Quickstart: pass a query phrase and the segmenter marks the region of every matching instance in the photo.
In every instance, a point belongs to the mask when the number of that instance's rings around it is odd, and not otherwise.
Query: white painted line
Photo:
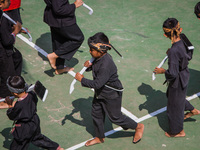
[[[29,41],[27,38],[20,34],[17,34],[17,37],[24,41],[26,43],[39,52],[46,57],[47,57],[48,53],[42,49],[34,43]],[[76,73],[73,71],[69,71],[68,74],[69,74],[74,77],[75,77]]]
[[[165,111],[166,111],[166,107],[164,107],[160,109],[149,114],[142,117],[137,120],[134,121],[139,122],[140,122],[150,118]],[[119,128],[116,128],[112,130],[105,133],[105,136],[108,136],[117,132],[123,129],[121,127],[117,127]],[[67,149],[65,150],[74,150],[84,146],[86,141],[84,142],[83,142]],[[200,92],[198,93],[186,98],[188,101],[189,101],[198,97],[200,97]],[[91,140],[90,138],[89,140]]]
[[[129,117],[133,120],[137,120],[138,118],[130,112],[124,108],[122,106],[121,109],[122,113],[123,113]]]

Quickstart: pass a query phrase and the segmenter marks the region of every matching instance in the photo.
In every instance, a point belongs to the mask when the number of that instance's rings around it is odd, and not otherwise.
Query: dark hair
[[[195,5],[194,10],[195,15],[196,13],[197,18],[200,18],[200,16],[197,14],[200,14],[200,2],[199,2]]]
[[[168,19],[164,21],[163,26],[163,28],[172,29],[176,27],[178,23],[178,20],[175,18],[168,18]],[[166,35],[170,38],[171,38],[171,32],[166,32],[164,31]],[[175,31],[174,30],[174,35],[178,36],[177,35],[177,32]]]
[[[23,77],[19,76],[10,76],[8,79],[8,83],[11,87],[19,89],[24,89],[25,87],[25,79],[24,81]]]
[[[99,32],[97,33],[91,37],[88,38],[88,43],[89,47],[94,49],[98,51],[100,51],[105,53],[108,51],[106,50],[111,50],[112,45],[111,47],[108,37],[102,32]]]
[[[109,44],[109,40],[107,36],[102,32],[99,32],[94,35],[88,38],[88,45],[90,45],[90,43],[98,43]]]

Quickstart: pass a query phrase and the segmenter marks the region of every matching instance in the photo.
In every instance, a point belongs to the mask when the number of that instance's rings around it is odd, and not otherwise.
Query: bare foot
[[[64,150],[64,148],[60,148],[59,150]]]
[[[47,57],[52,68],[55,69],[56,69],[56,65],[54,64],[56,64],[56,60],[58,57],[54,52],[49,54],[48,53]]]
[[[55,70],[55,74],[59,75],[60,74],[67,72],[72,71],[75,69],[70,67],[65,67],[62,69],[57,69]]]
[[[143,135],[144,129],[144,125],[140,123],[139,122],[135,130],[135,135],[133,141],[134,144],[138,143],[141,139]]]
[[[185,137],[186,134],[185,133],[183,129],[180,133],[176,134],[170,134],[167,132],[165,132],[165,135],[168,137]]]
[[[191,110],[193,111],[187,112],[184,116],[184,120],[191,117],[191,116],[198,115],[200,114],[200,111],[196,109]]]
[[[85,146],[88,146],[86,147],[91,146],[97,144],[104,143],[104,138],[100,138],[96,137],[94,139],[90,140],[85,143]]]

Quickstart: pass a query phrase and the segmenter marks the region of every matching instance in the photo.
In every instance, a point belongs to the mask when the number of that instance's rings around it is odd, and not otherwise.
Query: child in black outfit
[[[7,18],[3,17],[3,10],[9,7],[10,3],[10,0],[1,0],[0,3],[0,48],[0,98],[5,98],[6,96],[10,96],[11,94],[6,85],[6,83],[8,76],[15,75],[19,75],[21,74],[22,66],[22,57],[20,52],[14,49],[15,38],[17,34],[21,31],[21,25],[18,21],[17,24],[13,26],[12,24]],[[2,102],[0,104],[0,108],[7,108],[8,106],[6,103]]]
[[[86,79],[86,78],[78,72],[75,77],[79,81],[80,81],[83,86],[95,89],[95,95],[93,99],[92,110],[92,116],[94,124],[95,130],[95,138],[86,142],[85,146],[90,146],[99,143],[103,143],[105,137],[104,133],[104,129],[105,113],[109,117],[110,121],[120,126],[125,130],[130,129],[135,129],[135,135],[132,143],[136,143],[140,141],[143,135],[144,125],[140,123],[137,123],[133,120],[126,116],[122,114],[121,110],[122,94],[123,88],[121,83],[119,79],[118,80],[117,68],[112,59],[111,55],[106,52],[111,49],[111,45],[109,44],[109,40],[107,36],[103,33],[97,33],[88,39],[88,44],[90,48],[90,53],[95,60],[91,63],[88,61],[85,62],[84,66],[89,67],[87,70],[88,71],[92,70],[93,76],[93,80]]]
[[[168,18],[163,24],[164,36],[165,36],[170,39],[172,43],[172,47],[167,51],[168,59],[168,69],[166,70],[162,68],[155,68],[154,73],[159,74],[165,74],[166,81],[169,83],[167,91],[168,104],[167,105],[167,114],[169,122],[169,128],[170,128],[169,132],[165,132],[166,137],[184,137],[185,133],[183,129],[183,125],[184,119],[186,119],[194,115],[196,115],[200,114],[200,111],[194,108],[186,99],[187,85],[188,87],[189,77],[190,75],[188,67],[189,61],[191,58],[187,52],[184,44],[182,39],[180,37],[180,33],[182,32],[182,28],[180,28],[180,25],[177,19],[173,18]],[[184,111],[190,111],[188,112],[187,112],[184,116]]]
[[[12,131],[12,134],[14,138],[10,146],[10,150],[27,150],[30,142],[35,145],[42,148],[50,150],[64,150],[64,149],[60,147],[57,143],[52,141],[48,138],[45,136],[41,134],[40,124],[40,120],[38,115],[37,114],[37,105],[38,99],[35,93],[33,92],[29,92],[27,93],[26,91],[28,87],[24,80],[21,76],[10,76],[7,81],[7,85],[9,89],[16,98],[18,98],[17,102],[15,104],[13,108],[12,106],[12,100],[7,97],[6,98],[6,103],[10,106],[8,107],[12,107],[7,110],[7,115],[9,119],[14,121],[15,125],[15,126]]]

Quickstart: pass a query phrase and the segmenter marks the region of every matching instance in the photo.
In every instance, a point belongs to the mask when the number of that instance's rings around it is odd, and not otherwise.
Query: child
[[[191,117],[191,116],[200,114],[200,111],[196,109],[186,100],[186,96],[187,88],[189,80],[189,75],[188,62],[190,57],[188,55],[186,51],[186,49],[183,42],[180,37],[180,34],[182,30],[179,23],[177,19],[173,18],[168,18],[163,24],[164,36],[170,39],[172,43],[172,48],[167,51],[168,59],[168,69],[166,70],[162,68],[155,68],[154,73],[159,74],[165,74],[166,80],[169,84],[168,83],[167,96],[168,100],[167,109],[167,114],[169,122],[169,132],[165,132],[166,137],[184,137],[185,133],[183,129],[183,125],[184,119]],[[189,112],[184,115],[184,110]]]
[[[64,149],[60,147],[57,143],[52,141],[48,138],[45,136],[41,134],[40,124],[40,120],[38,115],[37,114],[37,104],[38,100],[36,94],[33,92],[29,92],[27,93],[26,91],[28,87],[24,80],[21,76],[10,76],[7,81],[7,85],[12,94],[18,99],[13,108],[9,108],[7,111],[7,115],[9,119],[14,121],[15,126],[12,131],[12,134],[14,138],[10,146],[10,150],[27,150],[30,142],[35,145],[39,147],[50,150],[64,150]],[[6,103],[10,106],[8,107],[12,107],[12,100],[9,99],[9,97],[6,97]]]
[[[119,79],[118,80],[117,68],[113,61],[111,56],[106,52],[111,49],[108,38],[105,34],[100,32],[96,34],[88,39],[88,44],[90,48],[90,53],[95,59],[93,63],[89,63],[89,61],[85,62],[84,66],[89,67],[87,71],[92,70],[93,80],[86,79],[85,77],[78,72],[75,77],[78,81],[80,81],[83,86],[95,89],[95,95],[93,99],[92,110],[92,116],[95,129],[95,138],[86,142],[85,146],[90,146],[99,143],[103,143],[105,137],[104,132],[104,128],[105,114],[107,115],[111,122],[116,124],[120,126],[125,130],[130,129],[135,129],[135,135],[133,141],[134,144],[138,143],[142,138],[144,129],[144,125],[136,122],[128,117],[122,114],[121,110],[122,94],[123,88],[121,83]]]
[[[200,2],[199,2],[195,5],[194,12],[198,19],[200,19]]]
[[[5,98],[6,96],[10,96],[11,94],[6,85],[6,83],[8,76],[15,75],[19,75],[21,74],[22,64],[22,59],[21,54],[19,51],[15,51],[13,46],[15,42],[15,37],[21,30],[21,25],[18,21],[16,25],[12,26],[12,24],[9,20],[2,16],[3,10],[9,7],[10,1],[11,0],[0,0],[0,40],[1,38],[0,43],[0,98]],[[1,108],[7,108],[8,106],[6,103],[2,102],[1,104],[0,102]]]
[[[73,56],[81,45],[84,40],[84,36],[82,32],[76,23],[76,21],[75,10],[83,4],[83,0],[76,0],[73,4],[69,4],[69,0],[44,0],[46,4],[46,7],[44,13],[44,22],[48,24],[50,26],[52,41],[53,49],[53,53],[48,54],[47,57],[49,61],[52,68],[55,69],[55,74],[62,74],[62,73],[70,71],[74,69],[66,66],[64,66],[65,60],[66,58],[69,62]]]

